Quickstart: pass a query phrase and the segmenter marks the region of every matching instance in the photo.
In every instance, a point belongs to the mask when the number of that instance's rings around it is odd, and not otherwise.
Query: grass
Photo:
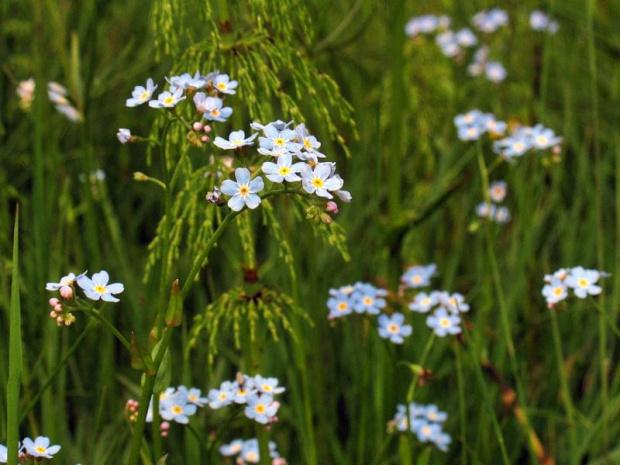
[[[221,462],[205,448],[213,434],[228,439],[255,436],[253,427],[240,414],[223,430],[228,414],[206,410],[192,418],[193,433],[175,424],[158,445],[149,426],[145,442],[136,440],[122,412],[128,398],[150,397],[122,344],[101,324],[80,313],[74,327],[58,328],[49,317],[45,284],[70,272],[106,270],[126,287],[120,304],[104,307],[102,314],[129,341],[131,332],[146,346],[158,312],[161,335],[172,281],[181,280],[184,319],[180,327],[165,332],[170,344],[170,385],[187,384],[208,390],[247,366],[278,377],[286,387],[278,422],[268,434],[289,462],[306,464],[485,463],[614,463],[620,455],[620,385],[617,330],[620,299],[620,145],[618,108],[620,35],[613,21],[620,12],[616,2],[571,1],[546,3],[561,25],[555,37],[529,29],[528,14],[539,2],[424,2],[349,0],[343,2],[282,0],[279,12],[272,2],[129,2],[9,2],[0,5],[0,50],[7,55],[0,67],[0,394],[0,445],[41,434],[62,445],[58,463],[129,463],[159,450],[169,452],[169,463]],[[257,120],[300,118],[315,132],[355,198],[335,218],[345,231],[349,262],[308,223],[289,195],[271,199],[273,221],[264,226],[262,212],[244,213],[243,223],[206,205],[207,182],[188,178],[185,167],[206,165],[209,152],[185,148],[184,132],[171,130],[161,152],[147,153],[144,145],[120,145],[114,136],[119,126],[148,137],[155,116],[147,108],[129,109],[123,105],[133,86],[151,76],[160,83],[172,70],[193,72],[197,62],[242,80],[231,123],[220,126],[223,134]],[[406,312],[415,332],[402,346],[386,345],[367,318],[327,321],[328,289],[364,279],[394,290],[406,265],[432,262],[439,266],[433,286],[463,293],[471,307],[463,340],[437,338],[427,354],[425,348],[430,333],[422,317]],[[277,342],[260,336],[260,349],[246,342],[235,348],[233,327],[219,331],[214,366],[207,366],[209,331],[186,351],[195,317],[223,294],[237,287],[253,292],[244,279],[243,266],[257,264],[260,285],[289,294],[313,321],[313,327],[291,315],[296,340],[284,332]],[[426,13],[449,14],[457,28],[467,26],[474,12],[495,6],[508,10],[512,25],[490,38],[494,56],[509,72],[501,85],[467,75],[464,67],[443,56],[430,38],[409,39],[401,33],[408,17]],[[494,112],[501,119],[551,127],[565,139],[558,164],[531,153],[513,165],[497,164],[487,142],[478,147],[458,140],[452,118],[473,108]],[[386,425],[413,385],[415,402],[435,403],[450,415],[444,429],[454,438],[446,455],[407,436],[389,436]],[[540,294],[545,273],[576,264],[611,271],[596,302],[572,300],[550,312]],[[16,83],[31,76],[64,84],[84,117],[83,124],[71,124],[51,106],[41,85],[29,113],[18,107]],[[484,185],[498,179],[506,180],[512,221],[505,226],[475,224],[474,206],[483,199]],[[162,251],[163,261],[150,256],[148,246],[164,213],[176,220],[182,206],[212,228],[177,237],[174,222],[160,227],[179,242]],[[262,40],[252,7],[270,15],[263,28],[282,28],[272,42]],[[418,363],[422,356],[434,376],[415,386],[407,364]],[[163,166],[165,191],[152,183],[132,181],[135,170],[160,178]],[[353,110],[353,125],[337,91],[316,76],[331,77]],[[87,176],[98,167],[107,173],[103,182]],[[223,19],[231,20],[232,35],[220,26]],[[152,270],[149,280],[142,280],[147,264]],[[268,334],[266,324],[258,327],[258,335]],[[15,207],[20,204],[19,234]],[[150,136],[158,139],[161,125]]]

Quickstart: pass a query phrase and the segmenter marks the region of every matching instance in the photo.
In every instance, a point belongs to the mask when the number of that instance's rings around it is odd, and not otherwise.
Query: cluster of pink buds
[[[200,136],[200,138],[201,142],[205,143],[209,141],[209,137],[205,134],[207,134],[211,132],[211,128],[209,125],[205,125],[201,122],[198,121],[193,123],[192,128],[195,132],[199,132],[204,131],[205,135]]]
[[[49,305],[53,308],[49,315],[51,318],[55,319],[58,326],[64,325],[69,326],[75,322],[75,316],[71,313],[65,310],[60,300],[56,298],[51,298],[49,301]],[[72,288],[65,286],[60,291],[62,295],[62,290],[66,287],[72,292]]]
[[[138,414],[139,402],[135,400],[132,399],[128,399],[125,406],[125,411],[124,413],[128,421],[133,423],[137,421]]]
[[[170,423],[166,421],[165,421],[161,423],[160,428],[160,433],[162,437],[167,437],[169,433],[168,432],[168,431],[170,427]]]

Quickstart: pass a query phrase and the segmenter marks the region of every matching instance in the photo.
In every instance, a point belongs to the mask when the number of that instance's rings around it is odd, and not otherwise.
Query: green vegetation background
[[[337,164],[355,201],[342,207],[338,221],[346,230],[350,261],[311,233],[311,229],[278,204],[281,226],[292,245],[296,281],[278,256],[279,244],[264,227],[255,234],[261,281],[293,295],[315,324],[313,328],[300,324],[299,340],[267,344],[263,357],[264,374],[277,375],[288,389],[272,437],[292,464],[371,464],[386,442],[386,424],[406,394],[412,373],[397,360],[418,361],[429,332],[421,318],[414,319],[414,334],[403,347],[389,348],[361,318],[329,324],[325,304],[328,288],[367,279],[394,287],[406,264],[437,262],[440,274],[434,286],[464,293],[473,310],[466,316],[476,335],[475,352],[447,339],[436,343],[425,366],[434,372],[432,379],[416,391],[416,401],[436,404],[450,415],[444,429],[454,437],[449,454],[427,449],[406,435],[394,440],[377,463],[501,463],[500,441],[490,411],[497,417],[510,463],[540,463],[540,449],[531,448],[533,434],[554,463],[620,463],[620,345],[591,302],[572,302],[554,318],[540,294],[543,275],[562,266],[582,265],[611,272],[598,303],[617,322],[620,304],[620,124],[620,1],[447,1],[299,0],[189,1],[4,0],[0,5],[0,393],[0,417],[5,419],[12,236],[15,203],[21,204],[21,281],[24,360],[21,410],[31,402],[85,325],[84,316],[71,328],[57,328],[49,318],[44,283],[71,272],[107,270],[126,286],[122,301],[109,313],[125,334],[132,330],[144,341],[150,328],[156,285],[142,283],[148,252],[163,206],[154,185],[133,182],[132,172],[148,170],[144,146],[120,145],[114,136],[119,126],[146,135],[154,119],[153,109],[126,109],[124,102],[135,85],[151,77],[161,84],[172,71],[219,70],[257,88],[234,96],[232,130],[259,118],[303,118]],[[92,464],[123,463],[131,433],[122,415],[126,398],[137,398],[139,377],[121,346],[100,328],[86,340],[21,424],[21,436],[45,435],[64,447],[55,462]],[[535,154],[496,169],[492,178],[508,181],[512,222],[492,230],[491,256],[496,257],[517,367],[526,396],[513,405],[508,398],[516,385],[484,233],[468,231],[482,193],[474,146],[457,141],[452,118],[473,108],[494,112],[500,119],[548,125],[566,139],[559,163],[547,165]],[[430,39],[408,40],[402,30],[409,16],[430,13],[451,15],[455,27],[466,27],[475,11],[493,6],[507,9],[512,23],[493,38],[495,57],[505,65],[509,75],[502,85],[467,76],[464,67],[443,56]],[[183,333],[172,343],[176,350],[172,381],[207,389],[234,375],[236,358],[231,335],[221,334],[221,352],[211,369],[200,342],[187,358],[183,357],[191,320],[211,299],[242,282],[245,259],[238,235],[230,231],[218,249],[189,307]],[[26,113],[19,108],[15,85],[28,77],[65,84],[85,117],[82,124],[71,124],[43,97]],[[171,463],[205,463],[198,442],[176,425],[165,444]],[[551,10],[561,25],[555,37],[533,32],[527,23],[531,9]],[[314,78],[307,65],[332,78],[354,110],[351,118],[339,97],[325,87],[312,96]],[[221,424],[223,416],[205,409],[195,421],[205,438]],[[258,76],[263,65],[276,70],[271,92],[264,92]],[[99,168],[106,172],[105,183],[80,182],[80,175]],[[223,439],[249,435],[242,423]],[[192,154],[196,163],[209,163],[204,151]],[[6,443],[6,425],[0,421],[0,442]],[[201,203],[207,189],[194,193]]]

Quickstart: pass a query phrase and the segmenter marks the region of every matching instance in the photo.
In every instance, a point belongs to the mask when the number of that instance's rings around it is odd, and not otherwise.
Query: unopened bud
[[[58,304],[54,306],[54,311],[58,312],[62,312],[63,310],[63,308],[61,304]]]
[[[326,211],[331,213],[338,214],[339,212],[337,203],[333,201],[327,201],[325,205]]]
[[[49,300],[49,305],[53,307],[54,307],[61,302],[56,298],[52,298],[50,299]]]
[[[145,174],[141,172],[134,172],[133,176],[134,180],[139,181],[148,181],[149,177]]]
[[[73,296],[73,289],[69,286],[64,286],[60,288],[60,295],[65,299],[71,299]]]
[[[203,123],[199,122],[194,122],[192,126],[193,130],[196,131],[200,131],[204,128]]]
[[[211,132],[212,129],[211,128],[209,125],[205,125],[203,128],[204,132],[207,133]]]

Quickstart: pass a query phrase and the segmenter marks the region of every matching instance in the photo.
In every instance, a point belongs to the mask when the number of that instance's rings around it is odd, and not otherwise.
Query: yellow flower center
[[[195,395],[189,395],[188,398],[191,402],[193,402],[197,401],[198,397]]]
[[[447,328],[451,326],[451,322],[448,318],[444,317],[439,320],[439,325],[444,328]]]
[[[247,453],[247,460],[250,461],[256,461],[258,460],[258,456],[256,452],[255,452],[252,451]]]
[[[238,140],[233,140],[231,143],[234,145],[239,146],[243,145],[243,142],[245,142],[241,139],[236,139]]]
[[[211,110],[210,113],[213,117],[217,117],[221,114],[220,113],[219,109],[213,109],[215,110]]]
[[[455,298],[450,298],[449,301],[448,301],[451,306],[457,306],[457,302]]]
[[[280,147],[282,147],[284,146],[286,142],[283,138],[279,137],[275,139],[274,140],[274,144]]]
[[[147,100],[149,97],[150,96],[148,91],[144,91],[140,96],[140,99],[143,100]]]
[[[431,300],[430,298],[425,298],[421,300],[420,304],[424,306],[426,306],[430,304]]]
[[[433,421],[437,419],[437,414],[433,412],[432,412],[428,414],[428,418]]]
[[[430,435],[431,433],[431,428],[429,426],[425,426],[421,428],[421,430],[422,434],[426,435]]]
[[[340,302],[337,307],[339,311],[343,312],[347,310],[348,308],[348,304],[345,302]]]
[[[412,281],[414,284],[418,284],[422,282],[422,277],[419,275],[415,275],[412,277]]]
[[[96,285],[94,288],[94,292],[99,293],[97,294],[102,294],[106,292],[106,287],[102,285]]]
[[[217,84],[217,88],[220,90],[226,90],[227,88],[227,83],[223,82],[221,82]]]
[[[313,186],[317,188],[322,188],[324,183],[323,184],[323,180],[320,178],[314,178],[312,182]]]
[[[223,401],[227,400],[228,396],[226,393],[222,392],[221,394],[220,392],[218,399],[219,397],[219,400]]]
[[[266,384],[265,383],[262,387],[263,391],[267,392],[271,392],[272,391],[272,387],[270,385]]]
[[[503,194],[503,189],[500,187],[494,187],[493,190],[494,195],[498,197],[502,196]]]
[[[540,135],[536,138],[537,143],[541,145],[546,145],[548,142],[548,138],[544,136]]]
[[[284,167],[280,167],[278,171],[280,175],[285,176],[289,174],[291,172],[289,167],[282,166]]]
[[[476,128],[469,128],[467,132],[468,135],[470,136],[474,136],[477,132]]]
[[[164,104],[169,105],[173,104],[174,102],[174,97],[171,96],[164,99]]]
[[[264,404],[257,404],[255,407],[255,412],[259,414],[262,414],[266,412],[266,408]]]
[[[584,278],[580,278],[578,281],[578,285],[581,287],[588,287],[589,283],[589,281],[588,280]]]
[[[40,446],[36,446],[35,449],[36,452],[40,453],[44,453],[48,450],[44,447]]]
[[[175,405],[174,407],[173,405],[172,412],[176,415],[178,415],[182,413],[184,408],[179,405]]]
[[[237,395],[242,396],[248,395],[247,394],[247,390],[243,389],[239,389],[237,392]]]
[[[370,297],[364,297],[362,300],[363,304],[367,306],[369,306],[373,304],[374,303],[374,299]]]
[[[516,142],[514,145],[514,149],[518,151],[523,150],[525,146],[523,142]]]
[[[473,115],[466,115],[463,120],[466,124],[473,122],[474,118]]]
[[[309,139],[305,138],[303,142],[304,146],[308,149],[310,149],[312,148],[312,144]]]
[[[240,185],[239,191],[239,195],[244,196],[248,195],[249,193],[249,187],[245,185],[241,186]]]
[[[555,288],[553,292],[556,296],[559,296],[563,294],[563,288],[559,286]]]
[[[387,328],[388,332],[394,334],[398,333],[399,329],[399,326],[393,323],[391,324],[389,324]]]

